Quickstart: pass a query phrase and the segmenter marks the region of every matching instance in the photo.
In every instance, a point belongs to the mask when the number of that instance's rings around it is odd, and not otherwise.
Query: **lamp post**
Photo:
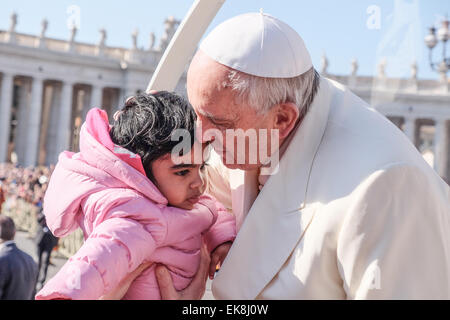
[[[429,62],[432,69],[433,70],[438,72],[445,78],[448,70],[450,70],[450,57],[446,57],[446,49],[447,43],[450,38],[449,21],[447,17],[442,21],[441,29],[440,27],[438,31],[434,26],[429,29],[430,33],[424,38],[425,43],[429,49]],[[442,42],[442,60],[439,62],[433,62],[432,53],[433,48],[440,42]]]

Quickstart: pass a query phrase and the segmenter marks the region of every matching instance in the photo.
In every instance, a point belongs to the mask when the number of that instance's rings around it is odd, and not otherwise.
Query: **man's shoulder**
[[[24,270],[28,273],[32,275],[32,277],[36,276],[38,270],[38,266],[34,259],[28,254],[15,246],[8,248],[8,250],[3,250],[3,254],[0,253],[0,266],[1,270],[0,275],[8,277],[13,277],[20,274],[19,270]]]
[[[36,263],[35,262],[32,256],[27,253],[24,251],[18,248],[17,248],[20,253],[23,257],[29,261],[31,261],[32,263]]]
[[[339,99],[341,103],[336,103],[331,107],[327,123],[322,142],[319,149],[319,158],[322,154],[325,158],[344,160],[339,163],[345,166],[347,163],[350,170],[354,170],[365,166],[370,170],[376,169],[377,166],[381,167],[388,163],[395,163],[400,162],[414,164],[423,163],[423,159],[415,147],[409,140],[403,132],[384,116],[370,106],[350,91],[347,90],[341,93],[345,98]],[[335,161],[328,160],[330,163]]]
[[[392,164],[401,165],[410,168],[415,168],[423,172],[427,175],[432,175],[432,170],[408,138],[393,124],[389,120],[358,98],[354,98],[352,92],[343,92],[350,98],[342,100],[350,102],[335,105],[330,112],[323,138],[316,155],[312,170],[310,188],[322,194],[328,194],[331,201],[334,196],[341,197],[351,193],[355,189],[368,177],[374,173]]]
[[[19,256],[24,260],[31,263],[35,264],[35,262],[33,258],[30,255],[19,248],[18,248],[16,244],[14,244],[10,246],[9,245],[8,250],[4,250],[4,253],[3,258],[6,259],[13,259]],[[1,253],[0,255],[1,257]]]
[[[3,245],[0,250],[0,264],[2,264],[10,260],[15,258],[19,253],[20,250],[14,245]]]
[[[8,248],[3,247],[1,248],[0,249],[0,264],[7,259],[8,259],[8,258],[10,254],[10,250],[8,250]]]

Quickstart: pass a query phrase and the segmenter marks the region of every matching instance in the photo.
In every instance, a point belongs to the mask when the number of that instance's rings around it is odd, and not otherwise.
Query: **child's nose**
[[[191,182],[190,187],[193,189],[198,188],[202,188],[204,184],[203,178],[201,174],[199,173],[197,173],[193,181]]]

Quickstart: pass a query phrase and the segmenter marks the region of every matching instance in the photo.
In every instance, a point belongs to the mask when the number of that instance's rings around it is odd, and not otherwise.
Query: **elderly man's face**
[[[262,115],[257,113],[255,109],[237,99],[236,93],[227,88],[223,88],[222,84],[226,79],[230,69],[214,61],[199,51],[194,58],[189,68],[187,80],[187,89],[188,97],[198,117],[198,132],[201,132],[201,142],[213,141],[213,148],[222,156],[224,164],[231,169],[237,169],[249,170],[259,167],[265,155],[270,155],[271,140],[269,135],[267,141],[261,140],[261,129],[266,129],[269,134],[274,122],[272,111]],[[260,149],[264,152],[262,157]]]

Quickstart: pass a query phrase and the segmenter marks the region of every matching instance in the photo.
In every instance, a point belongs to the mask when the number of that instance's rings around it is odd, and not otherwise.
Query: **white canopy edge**
[[[190,58],[193,54],[201,38],[223,4],[226,0],[196,0],[193,4],[174,35],[164,53],[154,73],[146,91],[147,93],[153,90],[159,91],[163,90],[170,91],[174,90]]]

